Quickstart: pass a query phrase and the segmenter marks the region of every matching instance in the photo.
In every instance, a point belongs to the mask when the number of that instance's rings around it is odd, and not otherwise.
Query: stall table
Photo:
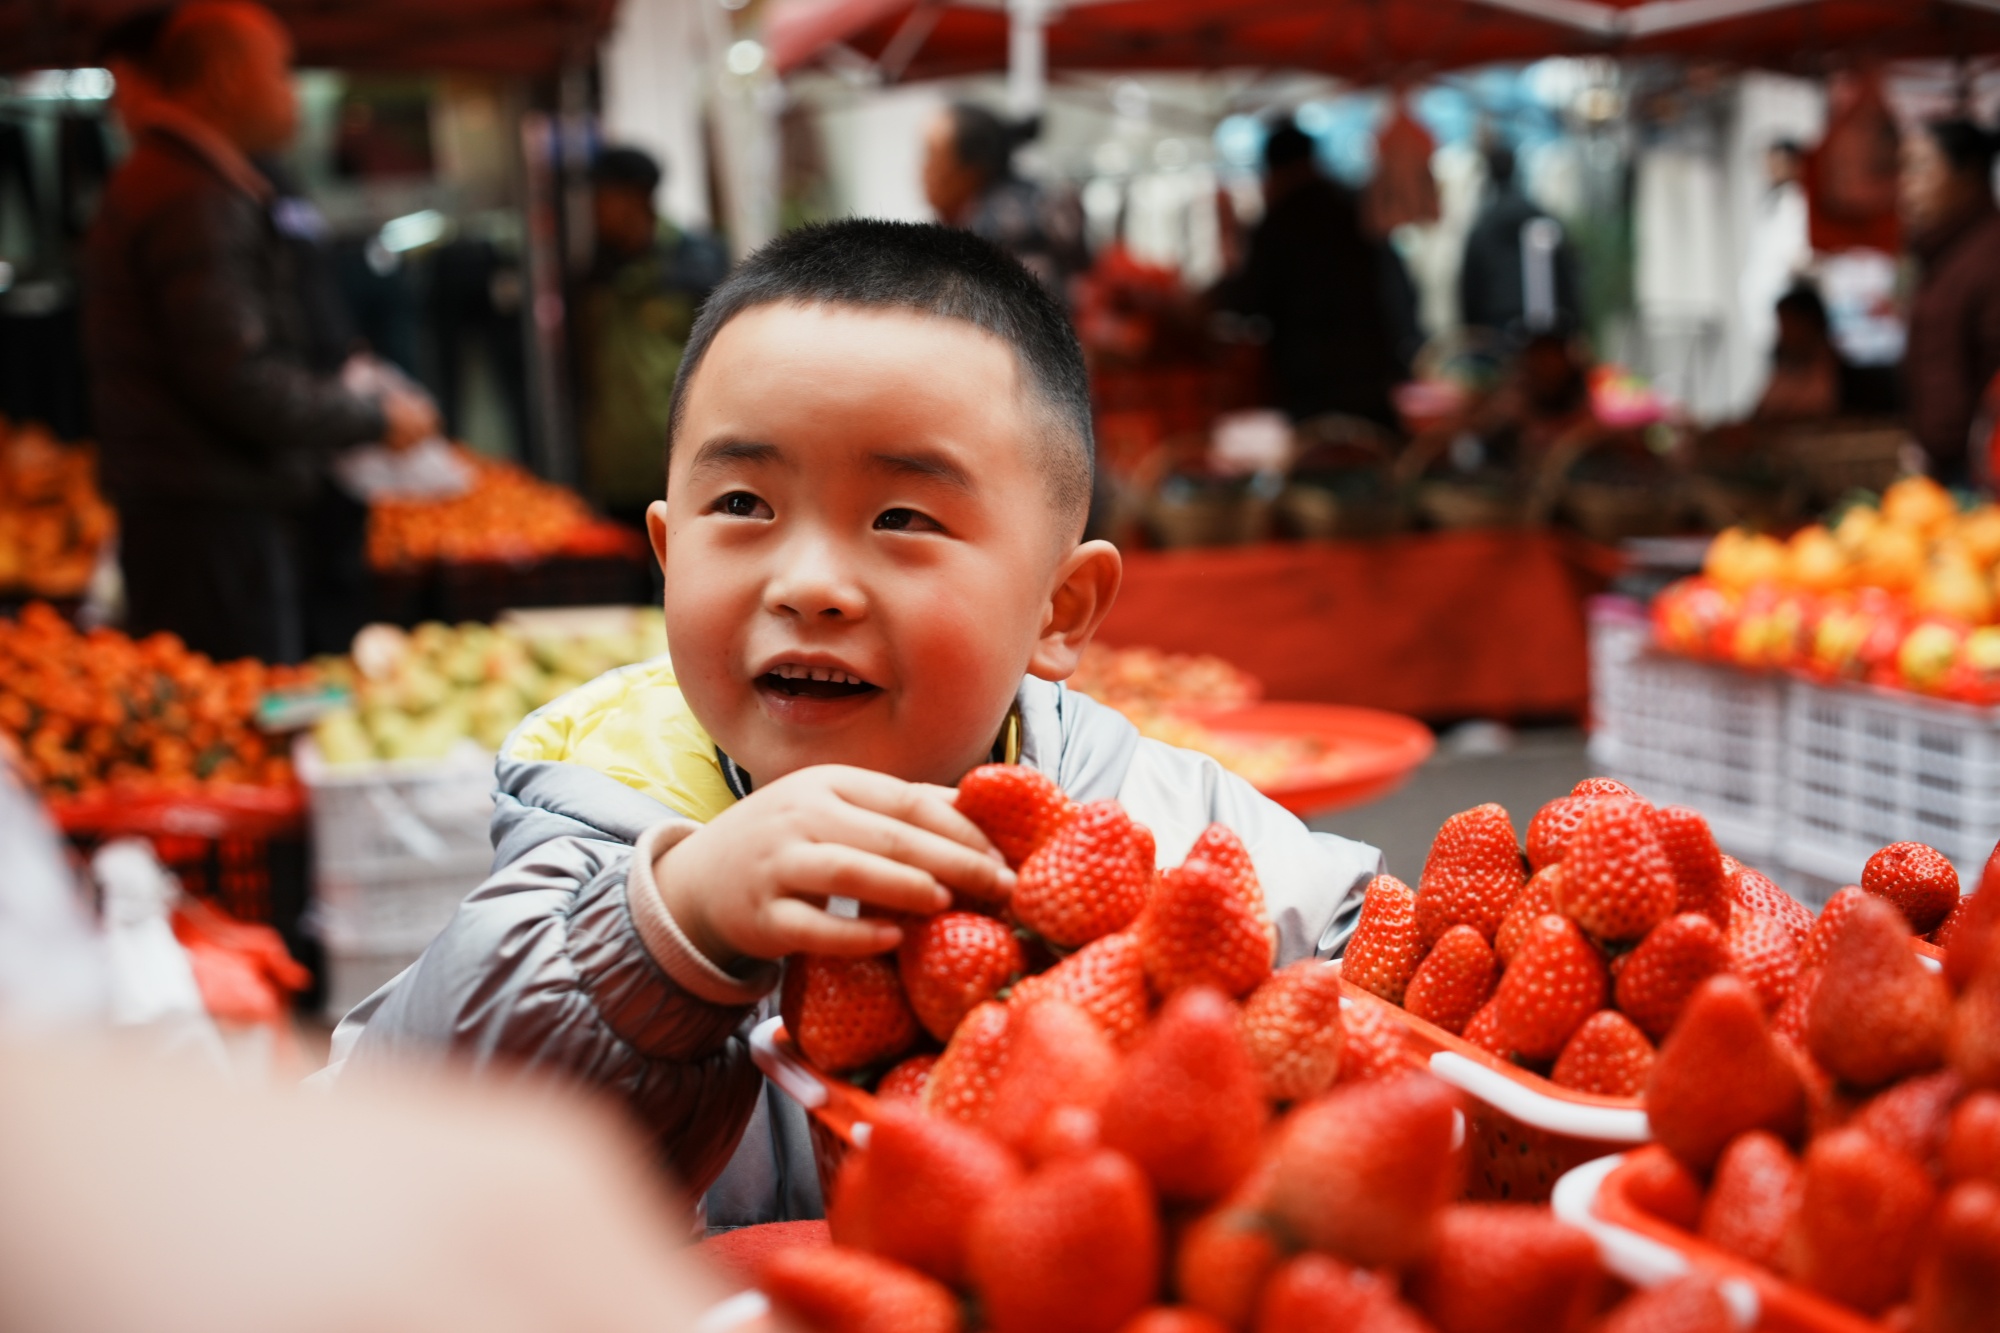
[[[1100,636],[1109,644],[1216,655],[1261,678],[1269,698],[1353,704],[1402,712],[1430,720],[1581,716],[1588,696],[1584,599],[1601,588],[1617,566],[1616,552],[1566,533],[1495,530],[1411,535],[1356,541],[1294,543],[1127,554],[1124,586]]]

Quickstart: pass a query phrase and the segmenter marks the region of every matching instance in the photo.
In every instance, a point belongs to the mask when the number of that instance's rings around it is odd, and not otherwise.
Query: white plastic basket
[[[377,949],[353,948],[329,945],[324,956],[325,989],[321,1012],[331,1022],[337,1022],[359,1003],[415,962],[423,948]]]
[[[1788,865],[1838,883],[1855,883],[1871,853],[1892,841],[1920,841],[1939,849],[1957,866],[1962,880],[1974,882],[2000,834],[2000,709],[1974,707],[1887,690],[1794,681],[1786,712],[1791,761],[1786,770],[1785,833],[1778,855]]]

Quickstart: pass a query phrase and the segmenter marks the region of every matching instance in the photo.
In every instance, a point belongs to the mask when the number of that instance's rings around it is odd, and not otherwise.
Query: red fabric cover
[[[1150,646],[1171,651],[1214,654],[1260,677],[1270,699],[1318,701],[1383,708],[1429,719],[1581,715],[1588,694],[1584,602],[1615,563],[1615,553],[1576,538],[1541,532],[1481,531],[1403,536],[1383,539],[1127,554],[1125,584],[1100,636],[1112,646]]]
[[[828,1225],[823,1219],[755,1225],[718,1233],[702,1240],[696,1247],[697,1253],[733,1287],[747,1287],[754,1284],[763,1264],[778,1251],[801,1246],[823,1246],[832,1244]]]

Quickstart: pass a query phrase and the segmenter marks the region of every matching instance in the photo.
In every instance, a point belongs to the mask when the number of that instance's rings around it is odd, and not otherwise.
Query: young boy
[[[887,919],[830,914],[831,895],[898,914],[944,908],[951,888],[1011,887],[1012,874],[946,789],[981,762],[1021,762],[1051,776],[1077,801],[1117,797],[1156,837],[1160,865],[1175,865],[1210,821],[1227,823],[1250,848],[1278,933],[1281,964],[1335,948],[1382,860],[1374,848],[1314,832],[1207,757],[1142,738],[1122,715],[1062,688],[1118,591],[1121,558],[1108,542],[1080,542],[1092,484],[1091,422],[1085,364],[1063,310],[1019,264],[970,234],[935,226],[852,221],[794,231],[754,255],[711,296],[686,346],[669,430],[667,495],[647,515],[664,578],[670,657],[612,672],[539,710],[508,739],[497,764],[494,870],[418,962],[351,1013],[335,1036],[335,1060],[357,1065],[447,1047],[465,1059],[557,1069],[621,1095],[719,1226],[820,1214],[819,1192],[804,1115],[751,1065],[746,1038],[790,953],[871,954],[894,948],[901,931]]]

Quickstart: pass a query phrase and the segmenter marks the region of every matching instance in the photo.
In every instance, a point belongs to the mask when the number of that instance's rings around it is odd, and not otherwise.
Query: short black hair
[[[1267,170],[1279,169],[1312,159],[1316,151],[1315,141],[1288,116],[1274,123],[1268,132],[1263,145],[1263,163]]]
[[[1013,157],[1017,149],[1037,136],[1040,126],[1039,117],[1016,121],[1006,120],[987,108],[973,103],[955,103],[947,110],[951,121],[953,154],[962,165],[974,171],[989,183],[1009,179],[1014,175]]]
[[[1079,342],[1061,302],[1017,261],[991,243],[966,231],[936,224],[850,218],[802,227],[784,234],[750,255],[706,300],[686,342],[674,388],[666,447],[670,456],[698,367],[722,327],[748,310],[771,304],[834,305],[901,310],[962,320],[1004,340],[1014,352],[1030,392],[1038,397],[1048,419],[1042,462],[1058,512],[1081,528],[1090,500],[1095,465],[1089,378]]]
[[[172,5],[162,5],[136,11],[103,31],[98,40],[96,51],[98,62],[105,64],[123,61],[150,72],[158,54],[161,34],[173,13]]]
[[[1996,135],[1963,116],[1929,121],[1925,127],[1955,173],[1974,174],[1985,180],[1991,175],[1996,154]]]
[[[1810,323],[1822,333],[1828,332],[1830,328],[1829,314],[1822,297],[1816,286],[1808,282],[1801,281],[1793,285],[1779,299],[1773,309],[1780,314],[1789,313]]]
[[[595,185],[629,188],[651,196],[664,176],[663,169],[650,154],[637,147],[607,144],[598,151],[591,168],[591,179]]]

